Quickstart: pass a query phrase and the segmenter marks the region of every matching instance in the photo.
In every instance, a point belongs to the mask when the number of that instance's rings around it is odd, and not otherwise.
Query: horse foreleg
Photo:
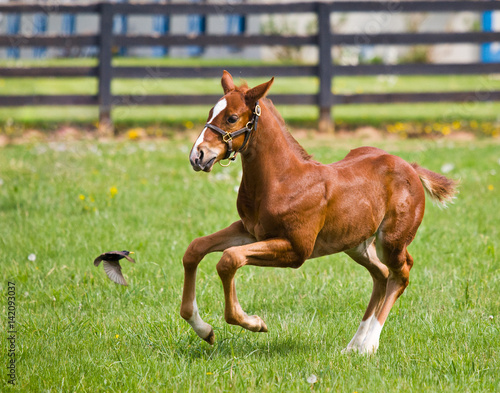
[[[228,323],[241,326],[246,329],[256,332],[267,332],[267,327],[263,320],[257,315],[248,316],[242,309],[237,298],[235,283],[235,275],[237,270],[241,267],[247,265],[274,267],[292,267],[297,268],[305,261],[295,253],[289,241],[284,239],[272,239],[243,246],[229,248],[225,250],[221,259],[217,265],[217,269],[223,285],[225,298],[225,318]]]
[[[213,252],[223,251],[229,247],[238,246],[255,242],[255,238],[250,235],[245,229],[240,220],[226,228],[213,234],[193,240],[187,249],[184,255],[183,260],[185,275],[181,307],[180,312],[181,316],[188,322],[199,337],[211,344],[214,344],[214,335],[212,327],[203,321],[199,314],[196,299],[195,289],[196,285],[196,274],[198,265],[206,254]]]

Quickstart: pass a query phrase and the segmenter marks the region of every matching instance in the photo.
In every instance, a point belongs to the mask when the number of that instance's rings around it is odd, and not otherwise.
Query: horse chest
[[[238,202],[237,204],[238,212],[246,230],[258,240],[262,240],[283,235],[283,230],[284,218],[279,209],[276,208],[277,204],[266,198],[249,198],[247,194],[238,198]]]
[[[270,238],[279,236],[282,234],[282,230],[280,230],[283,226],[279,218],[275,215],[270,214],[263,209],[249,210],[243,208],[239,209],[240,217],[246,230],[258,240],[264,240]]]

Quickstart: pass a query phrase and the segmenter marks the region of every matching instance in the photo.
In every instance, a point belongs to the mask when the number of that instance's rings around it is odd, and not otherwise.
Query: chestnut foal
[[[235,286],[235,272],[244,265],[299,268],[305,260],[335,253],[344,252],[368,270],[373,280],[373,291],[366,311],[356,333],[343,352],[357,351],[364,354],[374,353],[378,349],[381,330],[393,305],[408,285],[413,260],[407,250],[423,218],[425,202],[424,187],[432,198],[443,204],[452,200],[455,193],[455,184],[452,180],[373,147],[363,147],[353,150],[341,161],[328,165],[324,165],[314,161],[286,130],[284,122],[270,100],[264,98],[275,78],[250,90],[246,85],[236,87],[230,74],[224,70],[221,82],[225,94],[210,111],[209,120],[191,150],[190,161],[194,170],[210,172],[214,164],[237,153],[241,154],[243,173],[237,200],[237,209],[241,219],[225,229],[192,241],[183,258],[185,277],[180,313],[200,337],[211,344],[215,343],[212,327],[200,318],[195,295],[195,283],[197,266],[206,254],[218,251],[224,253],[216,267],[224,288],[226,321],[255,332],[267,332],[267,326],[259,316],[245,314],[238,301]]]

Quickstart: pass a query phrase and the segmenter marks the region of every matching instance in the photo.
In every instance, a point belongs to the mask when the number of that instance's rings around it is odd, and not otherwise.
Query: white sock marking
[[[370,328],[372,322],[375,316],[373,315],[364,321],[361,321],[357,331],[347,346],[342,352],[345,353],[353,351],[358,350],[365,339]]]
[[[379,341],[381,332],[383,327],[375,317],[371,322],[369,330],[359,350],[360,353],[369,355],[375,353],[379,346]]]
[[[193,303],[193,313],[191,317],[187,321],[191,326],[198,336],[202,338],[206,338],[209,334],[212,329],[210,325],[204,322],[199,315],[197,304],[195,299]]]

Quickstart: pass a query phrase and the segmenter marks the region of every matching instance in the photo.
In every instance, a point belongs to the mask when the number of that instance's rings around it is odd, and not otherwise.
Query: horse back
[[[316,256],[350,249],[375,234],[383,221],[388,216],[404,214],[403,209],[413,210],[418,206],[422,208],[424,199],[422,186],[418,175],[409,163],[397,156],[392,155],[380,149],[372,147],[362,147],[353,150],[342,160],[329,165],[325,167],[326,196],[328,200],[324,227],[319,235],[320,241],[329,246],[315,251]]]

